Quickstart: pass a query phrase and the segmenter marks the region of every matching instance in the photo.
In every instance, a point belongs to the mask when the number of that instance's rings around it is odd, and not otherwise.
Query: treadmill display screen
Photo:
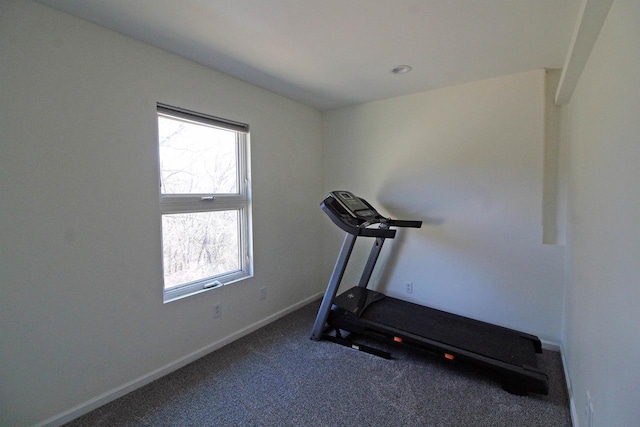
[[[354,218],[367,218],[374,216],[374,212],[359,198],[351,193],[347,191],[336,191],[330,193],[330,196],[337,200],[342,207]]]

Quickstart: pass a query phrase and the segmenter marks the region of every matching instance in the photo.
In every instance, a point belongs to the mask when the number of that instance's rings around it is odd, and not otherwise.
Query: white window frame
[[[236,131],[238,194],[163,194],[159,186],[159,203],[161,215],[183,213],[190,213],[237,210],[239,217],[240,270],[221,274],[165,289],[163,272],[163,297],[165,303],[209,290],[221,286],[233,283],[253,276],[251,201],[249,126],[241,123],[219,118],[164,104],[157,103],[157,117],[166,116],[202,125]],[[160,158],[158,154],[158,169],[160,182]],[[156,142],[159,144],[159,135]]]

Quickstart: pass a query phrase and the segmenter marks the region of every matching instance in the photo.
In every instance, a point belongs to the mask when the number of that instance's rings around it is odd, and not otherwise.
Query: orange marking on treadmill
[[[403,339],[400,337],[394,336],[393,340],[396,342],[401,343],[403,342]]]
[[[455,358],[455,356],[451,354],[447,353],[444,353],[444,357],[449,360],[454,360]]]

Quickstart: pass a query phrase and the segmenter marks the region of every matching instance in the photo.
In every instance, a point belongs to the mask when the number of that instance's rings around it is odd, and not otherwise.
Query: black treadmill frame
[[[366,200],[360,199],[377,215],[365,221],[349,214],[330,194],[321,204],[322,209],[346,234],[313,327],[311,338],[316,341],[324,339],[385,358],[391,357],[388,352],[366,345],[355,343],[354,338],[359,335],[407,345],[438,354],[448,359],[472,363],[498,373],[504,390],[514,394],[525,395],[529,393],[548,394],[548,376],[537,366],[535,354],[542,352],[540,339],[533,335],[445,312],[383,295],[367,288],[372,273],[386,239],[395,237],[397,231],[388,227],[421,227],[421,221],[405,221],[383,218]],[[386,304],[397,304],[408,310],[415,310],[416,318],[435,314],[450,318],[452,325],[462,322],[486,335],[498,337],[501,341],[509,341],[526,354],[517,355],[517,364],[508,362],[482,351],[474,351],[407,330],[410,328],[401,329],[393,325],[393,320],[385,319],[386,323],[367,317],[366,311],[370,304]],[[358,285],[336,297],[357,237],[370,237],[375,239]],[[343,331],[347,331],[350,336],[345,338]],[[377,228],[371,228],[371,224],[379,224]]]

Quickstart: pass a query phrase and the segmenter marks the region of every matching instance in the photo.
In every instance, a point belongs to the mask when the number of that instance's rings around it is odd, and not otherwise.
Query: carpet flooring
[[[424,352],[392,346],[393,360],[387,360],[324,341],[316,342],[309,339],[319,302],[314,302],[249,335],[242,338],[168,375],[122,397],[71,422],[67,426],[429,426],[555,427],[572,426],[560,354],[546,350],[538,358],[538,366],[548,374],[550,379],[550,395],[515,396],[503,391],[497,378],[472,366],[446,361]]]

